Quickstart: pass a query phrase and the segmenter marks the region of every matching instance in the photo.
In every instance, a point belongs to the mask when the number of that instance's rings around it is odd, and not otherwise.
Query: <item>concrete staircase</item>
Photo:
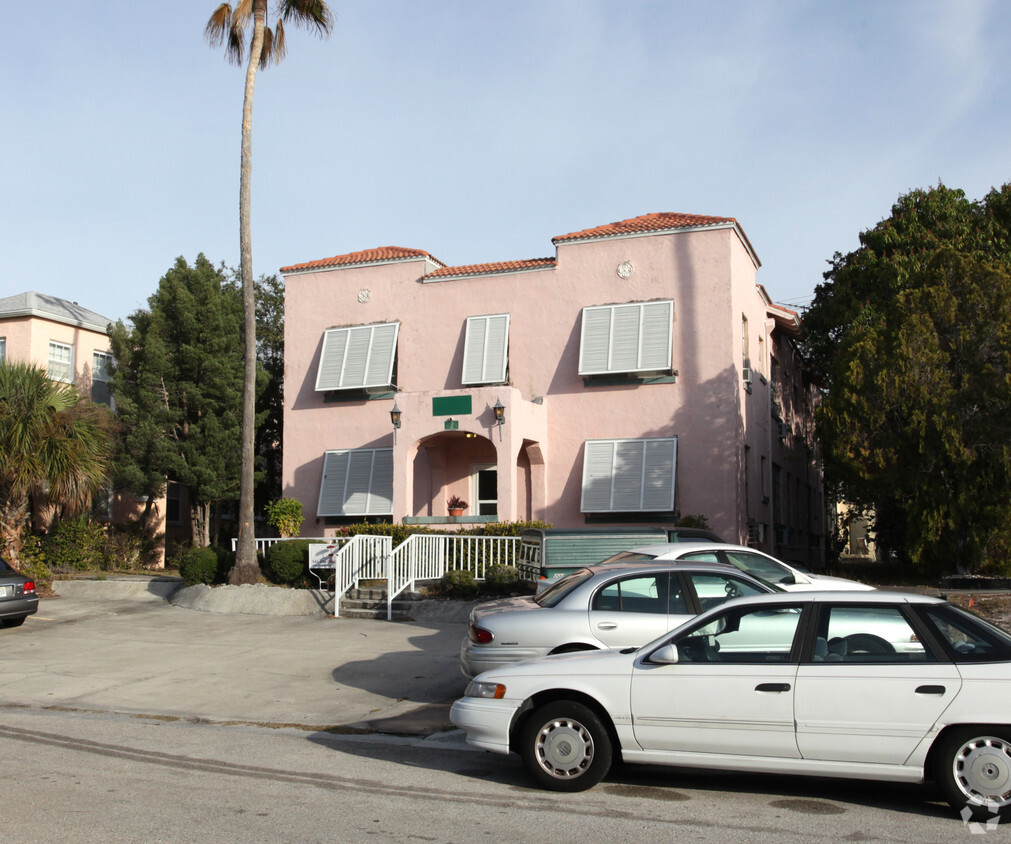
[[[387,619],[387,592],[385,587],[371,587],[352,590],[340,599],[340,616],[350,618]],[[392,604],[392,620],[411,620],[411,609],[419,602],[425,597],[419,592],[405,592],[396,597]]]

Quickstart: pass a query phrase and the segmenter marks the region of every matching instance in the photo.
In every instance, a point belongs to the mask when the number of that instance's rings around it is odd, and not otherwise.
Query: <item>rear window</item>
[[[540,607],[553,607],[583,582],[594,575],[588,569],[581,569],[559,579],[541,593],[533,598]]]
[[[623,551],[605,559],[601,564],[621,563],[625,562],[648,561],[656,560],[658,558],[654,555],[641,552],[629,551]]]
[[[948,647],[955,662],[973,662],[1002,661],[1011,659],[1011,634],[975,615],[952,605],[925,608],[925,614]]]

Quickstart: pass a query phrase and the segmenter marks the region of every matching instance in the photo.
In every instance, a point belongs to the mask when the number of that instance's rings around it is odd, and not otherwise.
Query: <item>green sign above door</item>
[[[470,415],[472,412],[472,398],[470,395],[460,396],[434,397],[432,400],[433,406],[432,408],[433,416],[451,416]]]

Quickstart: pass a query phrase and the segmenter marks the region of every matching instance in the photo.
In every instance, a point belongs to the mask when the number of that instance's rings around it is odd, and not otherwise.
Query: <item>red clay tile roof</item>
[[[426,258],[440,266],[444,266],[441,262],[423,250],[389,246],[336,256],[280,268],[281,273],[289,272],[330,268],[346,265],[401,260],[411,258]]]
[[[555,258],[541,258],[533,259],[466,265],[454,267],[443,267],[428,274],[426,280],[442,278],[533,270],[544,268],[553,268],[557,265]]]
[[[703,227],[738,223],[734,218],[720,217],[665,212],[647,214],[641,216],[555,237],[551,240],[554,244],[571,240],[615,236],[629,234],[642,233],[689,227]]]

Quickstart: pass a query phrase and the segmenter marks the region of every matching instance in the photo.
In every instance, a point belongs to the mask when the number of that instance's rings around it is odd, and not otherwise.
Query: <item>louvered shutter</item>
[[[506,380],[508,353],[509,313],[483,316],[469,317],[467,321],[462,382],[466,384],[501,383]]]
[[[380,324],[331,329],[325,332],[316,382],[316,391],[391,386],[399,323]]]
[[[581,512],[618,512],[671,511],[674,507],[677,438],[650,438],[652,439],[588,440],[585,444]]]
[[[393,474],[392,467],[392,449],[330,450],[325,453],[323,476],[321,484],[317,516],[392,515]]]
[[[583,375],[669,370],[672,362],[672,340],[673,300],[655,302],[589,307],[583,310],[579,373]]]

